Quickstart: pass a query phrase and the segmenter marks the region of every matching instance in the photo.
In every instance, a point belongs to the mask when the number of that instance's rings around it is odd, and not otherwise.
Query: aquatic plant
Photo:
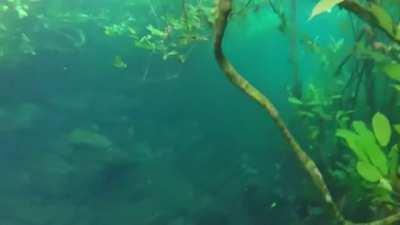
[[[182,10],[183,10],[182,15],[167,14],[163,15],[159,15],[153,5],[149,5],[151,13],[156,17],[157,17],[155,23],[143,24],[136,24],[132,18],[128,18],[119,23],[114,23],[104,26],[104,33],[108,36],[112,37],[119,36],[127,36],[132,39],[136,48],[141,48],[160,55],[164,60],[171,59],[176,59],[180,62],[185,62],[187,57],[191,50],[194,44],[206,41],[209,39],[209,27],[213,20],[213,8],[204,3],[195,5],[183,1]]]
[[[86,35],[80,26],[93,21],[101,21],[101,18],[81,12],[77,13],[72,11],[64,11],[67,9],[54,9],[51,5],[44,1],[18,0],[8,0],[0,3],[0,61],[7,62],[11,65],[15,65],[20,61],[25,60],[30,57],[34,57],[39,53],[45,51],[55,52],[67,54],[83,48],[86,43]],[[43,42],[43,37],[46,37],[47,42]]]
[[[340,153],[332,141],[332,137],[336,128],[347,127],[354,112],[353,110],[347,110],[342,108],[341,105],[342,93],[340,93],[342,85],[340,84],[330,84],[330,88],[325,87],[325,83],[310,83],[304,87],[302,96],[300,99],[293,96],[289,97],[289,102],[293,107],[296,118],[296,125],[307,142],[307,146],[312,156],[318,163],[322,169],[329,171],[334,170],[333,168],[335,165],[331,162],[336,161],[334,157]]]
[[[356,171],[359,181],[349,181],[350,185],[362,185],[367,190],[364,194],[373,199],[371,206],[377,206],[391,202],[393,211],[398,210],[399,201],[396,197],[400,187],[396,173],[398,165],[398,148],[392,130],[400,130],[399,125],[393,124],[381,113],[374,114],[371,125],[360,120],[352,121],[358,114],[372,114],[379,110],[387,114],[394,111],[397,96],[400,89],[400,27],[396,18],[399,9],[397,0],[386,1],[320,0],[310,13],[309,20],[315,20],[321,15],[337,8],[343,9],[358,17],[362,21],[354,26],[354,45],[338,65],[333,59],[346,50],[342,38],[332,38],[329,44],[319,43],[317,39],[301,33],[296,24],[298,1],[292,0],[289,18],[277,0],[256,0],[236,1],[233,9],[231,0],[218,0],[217,12],[213,7],[213,0],[195,1],[181,0],[179,10],[158,7],[149,1],[130,1],[115,12],[108,9],[87,10],[67,8],[61,0],[58,4],[64,6],[46,6],[45,1],[19,0],[8,0],[0,3],[0,61],[24,60],[26,56],[34,57],[45,51],[67,54],[85,48],[87,26],[98,28],[108,42],[128,40],[132,47],[159,55],[164,60],[177,60],[185,63],[195,45],[212,40],[210,31],[215,22],[215,33],[214,52],[219,65],[228,78],[244,92],[264,108],[273,120],[321,195],[324,202],[337,220],[344,224],[354,224],[345,218],[332,196],[325,181],[328,175],[323,175],[317,164],[328,174],[335,165],[332,151],[322,151],[330,146],[325,140],[334,138],[334,133],[345,141],[345,147],[350,149],[355,162],[339,162],[345,171]],[[294,107],[294,113],[300,116],[305,125],[302,133],[309,138],[306,146],[316,146],[309,152],[302,148],[271,101],[239,73],[224,54],[222,47],[225,29],[229,21],[241,19],[259,10],[265,6],[269,6],[280,21],[278,29],[285,35],[290,36],[290,61],[292,65],[292,86],[289,101]],[[334,75],[329,79],[325,78],[325,84],[317,83],[301,87],[297,48],[298,39],[314,53],[318,56],[323,65],[324,72],[321,76]],[[109,148],[112,144],[108,138],[94,131],[78,129],[67,135],[67,141],[74,146],[98,148]],[[121,52],[111,55],[110,66],[120,70],[128,69],[129,58]],[[149,18],[144,21],[136,17],[134,8],[139,4],[149,11]],[[395,223],[400,217],[400,213],[380,220],[366,224],[377,225]],[[376,95],[378,89],[386,89],[390,86],[389,97],[379,101],[385,94]],[[335,86],[336,92],[327,92],[327,86]],[[388,77],[388,82],[380,86],[376,80],[385,82]],[[317,151],[321,157],[311,158],[308,154],[314,156]],[[143,80],[147,78],[148,68],[144,72]],[[10,113],[6,113],[4,121],[9,120]],[[45,42],[41,41],[43,36],[49,37]],[[174,75],[165,79],[173,79],[179,75]],[[365,97],[365,102],[361,101],[360,96]],[[363,84],[366,90],[360,90]]]
[[[222,49],[222,43],[230,14],[232,13],[232,0],[218,0],[218,13],[215,25],[215,32],[214,51],[216,59],[221,69],[228,79],[236,86],[265,109],[278,128],[307,173],[321,194],[324,202],[328,207],[333,216],[342,224],[355,224],[344,218],[333,199],[322,175],[318,168],[314,162],[303,149],[291,133],[275,107],[270,100],[244,78],[229,61]],[[382,13],[382,8],[372,2],[370,6],[364,6],[354,1],[348,0],[339,1],[329,0],[321,0],[316,7],[318,9],[311,14],[315,15],[328,10],[334,6],[339,5],[349,11],[354,13],[367,22],[385,32],[388,37],[395,41],[399,40],[394,31],[390,29],[387,14]],[[375,128],[378,132],[387,132],[383,135],[377,135],[379,138],[379,143],[387,144],[388,134],[386,121],[382,115],[378,114],[373,123]],[[354,127],[362,138],[361,143],[363,145],[374,144],[371,140],[373,137],[363,123],[357,122]],[[388,166],[385,162],[385,158],[375,149],[373,157],[374,165],[378,167],[383,174],[387,173]],[[372,224],[377,225],[390,224],[394,223],[400,219],[400,213],[396,213],[383,219],[363,224]],[[379,173],[372,173],[370,164],[363,163],[358,166],[361,173],[370,179],[378,177]]]
[[[388,146],[391,140],[392,132],[392,125],[384,114],[378,112],[373,117],[371,125],[372,125],[372,132],[363,121],[352,121],[352,129],[339,129],[336,131],[336,135],[344,139],[348,148],[351,149],[357,158],[356,169],[358,173],[362,178],[370,183],[376,184],[373,188],[379,188],[388,191],[387,195],[394,191],[393,187],[395,186],[397,169],[398,167],[398,148],[396,144],[391,147]]]

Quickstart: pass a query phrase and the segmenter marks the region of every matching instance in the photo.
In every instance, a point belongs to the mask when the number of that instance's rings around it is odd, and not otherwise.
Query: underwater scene
[[[0,0],[0,225],[391,225],[400,224],[400,50],[400,0]]]

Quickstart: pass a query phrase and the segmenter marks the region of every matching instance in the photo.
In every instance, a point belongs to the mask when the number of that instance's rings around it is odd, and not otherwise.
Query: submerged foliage
[[[392,138],[392,125],[389,121],[386,116],[378,112],[372,117],[372,128],[373,132],[368,128],[364,122],[360,121],[353,121],[352,125],[352,129],[339,129],[336,131],[336,135],[344,140],[345,140],[347,146],[354,154],[356,158],[355,168],[360,177],[364,179],[367,182],[365,188],[372,190],[372,194],[370,196],[376,204],[383,204],[383,206],[388,206],[393,207],[396,203],[399,190],[399,181],[397,172],[399,167],[399,150],[397,144],[389,145],[396,138]]]
[[[280,22],[275,31],[290,38],[293,47],[297,44],[304,48],[298,53],[305,58],[314,57],[314,74],[306,74],[315,80],[298,89],[296,95],[289,95],[288,99],[293,108],[293,115],[302,122],[297,128],[301,131],[298,135],[303,137],[318,165],[324,169],[329,184],[333,184],[333,188],[340,186],[336,194],[344,199],[350,199],[348,191],[360,187],[357,198],[368,201],[368,208],[373,209],[376,215],[386,215],[400,209],[399,149],[398,145],[400,126],[392,121],[399,121],[398,111],[400,88],[400,44],[399,1],[381,1],[319,0],[308,13],[309,21],[302,16],[301,20],[313,23],[329,12],[333,15],[337,24],[343,23],[352,28],[341,35],[326,35],[325,39],[310,35],[301,29],[296,30],[296,5],[292,3],[290,11],[287,2],[276,0],[244,0],[236,2],[229,18],[239,24],[250,15],[260,13],[267,13]],[[78,1],[77,6],[72,6],[61,0],[48,1],[34,0],[8,0],[0,2],[0,64],[18,66],[36,57],[46,54],[58,54],[71,56],[84,50],[90,42],[90,36],[101,37],[101,44],[108,43],[123,45],[113,49],[114,54],[109,57],[110,67],[119,72],[127,71],[135,65],[130,59],[127,52],[140,50],[150,55],[155,54],[163,60],[173,60],[185,64],[195,47],[204,43],[210,43],[217,14],[214,0],[193,1],[186,0],[170,2],[165,1],[156,5],[150,1],[122,1],[114,7],[100,7],[96,8],[84,7],[82,1]],[[104,136],[92,130],[77,129],[71,132],[66,138],[71,145],[107,149],[114,144]],[[294,57],[298,52],[293,52],[291,59],[291,66],[301,65],[302,57]],[[305,77],[301,69],[295,68],[293,73]],[[344,201],[343,205],[356,205],[357,201]],[[236,36],[241,41],[244,25]],[[348,17],[343,16],[344,10],[355,15]],[[146,12],[147,18],[141,18],[138,12]],[[257,24],[263,32],[263,24]],[[146,79],[148,68],[142,78]],[[355,210],[365,206],[354,206]],[[265,53],[261,45],[260,52]],[[9,112],[3,121],[9,118]]]

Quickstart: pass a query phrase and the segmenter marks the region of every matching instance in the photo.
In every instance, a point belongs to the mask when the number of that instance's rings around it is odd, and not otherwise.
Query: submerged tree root
[[[262,94],[259,90],[247,81],[235,68],[225,56],[222,48],[222,44],[226,27],[228,23],[228,18],[232,10],[232,0],[218,0],[217,10],[218,14],[215,23],[215,29],[214,52],[217,62],[224,73],[231,82],[238,87],[247,95],[264,108],[277,126],[287,143],[288,143],[303,167],[310,177],[322,196],[325,204],[326,204],[330,212],[339,223],[345,225],[387,225],[392,224],[400,220],[400,212],[380,220],[364,223],[354,223],[345,219],[343,215],[339,210],[335,202],[333,201],[332,196],[320,171],[313,160],[312,160],[302,148],[292,134],[280,116],[278,111],[268,98]]]

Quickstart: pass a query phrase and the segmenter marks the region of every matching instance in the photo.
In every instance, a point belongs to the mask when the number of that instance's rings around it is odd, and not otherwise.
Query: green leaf
[[[360,161],[368,161],[368,157],[367,156],[364,152],[362,148],[358,145],[357,144],[357,140],[359,137],[357,134],[352,131],[344,129],[338,129],[336,132],[336,136],[343,138],[346,142],[348,146],[354,153]]]
[[[375,136],[374,135],[366,126],[364,122],[360,121],[353,121],[352,125],[354,129],[357,133],[358,137],[355,141],[357,146],[359,146],[367,156],[372,165],[379,169],[382,174],[386,175],[388,172],[388,166],[387,159],[385,155],[380,147],[376,142]]]
[[[155,26],[149,25],[145,28],[149,31],[150,31],[151,35],[156,36],[163,38],[165,38],[168,34],[161,30],[154,27]]]
[[[400,124],[396,124],[394,125],[393,126],[395,131],[400,135]]]
[[[393,190],[392,186],[389,180],[386,179],[382,177],[379,181],[378,187],[379,187],[387,191],[392,192]]]
[[[372,127],[376,138],[378,142],[381,146],[386,147],[389,142],[390,142],[391,136],[391,126],[389,121],[387,117],[383,114],[379,112],[378,112],[373,116],[372,123]]]
[[[289,103],[291,103],[295,105],[303,105],[303,102],[299,99],[295,97],[289,97],[288,99]]]
[[[310,16],[309,15],[309,20],[310,20],[314,17],[318,15],[326,12],[330,12],[333,7],[339,4],[345,0],[320,0],[314,7]]]
[[[361,139],[357,141],[357,144],[360,145],[363,150],[367,155],[370,163],[380,170],[380,171],[383,175],[387,175],[388,171],[388,163],[387,159],[385,155],[378,145],[374,142],[370,142]]]
[[[369,163],[364,161],[358,161],[356,167],[357,171],[361,177],[370,182],[379,182],[382,177],[382,176],[379,171],[379,170]]]
[[[386,64],[382,69],[385,74],[390,78],[397,81],[400,81],[400,64],[392,63],[388,64]]]
[[[369,135],[369,131],[370,131],[367,127],[363,121],[353,121],[352,126],[355,131],[360,135],[364,135],[367,136]],[[373,135],[372,136],[373,138]]]

